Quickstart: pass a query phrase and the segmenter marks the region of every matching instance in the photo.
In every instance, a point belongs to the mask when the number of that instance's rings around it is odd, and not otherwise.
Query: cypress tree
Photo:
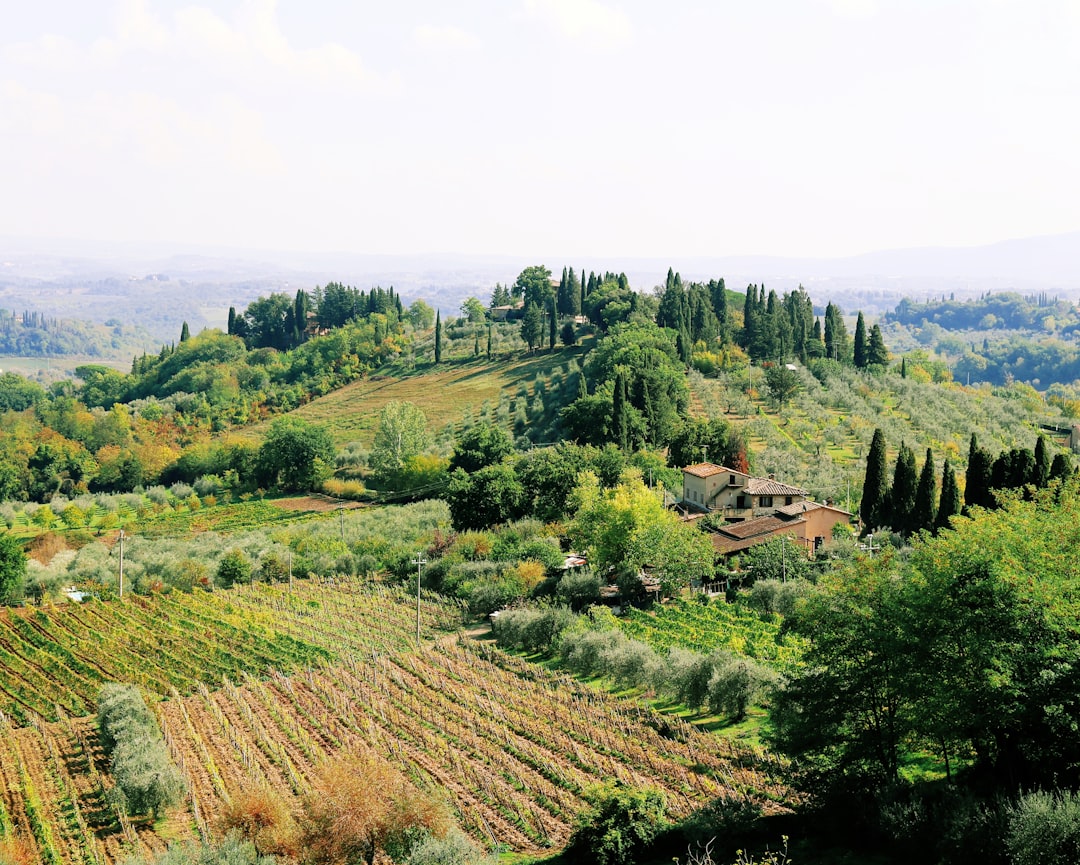
[[[442,359],[442,339],[441,316],[441,310],[437,310],[437,314],[435,328],[435,344],[434,349],[435,363],[440,363]]]
[[[992,471],[994,462],[989,453],[978,446],[976,435],[973,433],[970,439],[968,461],[965,476],[964,504],[966,508],[977,506],[987,508],[995,508],[995,502],[991,490]]]
[[[190,337],[189,325],[185,320],[182,324],[182,328],[180,336],[180,343],[187,341]]]
[[[231,335],[235,334],[236,312],[234,307],[230,305],[228,312],[227,334]]]
[[[629,409],[627,401],[627,388],[625,374],[620,370],[616,375],[613,399],[613,419],[612,428],[616,443],[622,451],[626,451],[629,447]]]
[[[487,328],[487,345],[486,352],[487,360],[491,361],[492,357],[492,325],[489,321]]]
[[[889,500],[891,511],[892,528],[906,536],[911,533],[916,490],[918,482],[914,452],[902,441],[894,470],[894,478]]]
[[[557,328],[557,315],[554,300],[549,303],[549,349],[553,350],[556,342]]]
[[[474,332],[474,357],[478,357],[480,352],[479,335],[479,331]]]
[[[932,451],[927,448],[925,461],[918,479],[918,484],[915,495],[911,524],[913,533],[923,529],[930,531],[934,528],[936,513],[935,493],[936,485]]]
[[[884,342],[882,333],[879,325],[875,323],[872,327],[870,333],[866,359],[868,365],[886,366],[889,361],[889,354]]]
[[[1034,472],[1031,481],[1037,488],[1045,488],[1049,481],[1050,476],[1051,462],[1045,437],[1040,434],[1037,440],[1034,453],[1035,463]]]
[[[941,529],[950,528],[950,518],[960,513],[960,496],[954,471],[946,457],[943,469],[942,483],[939,503],[934,522],[934,531],[936,535]]]
[[[576,374],[576,388],[577,386],[576,398],[579,399],[588,396],[587,380],[582,370],[579,368]]]
[[[868,362],[867,357],[869,346],[864,317],[861,309],[858,314],[854,338],[854,353],[853,360],[856,368],[865,368]]]
[[[906,364],[906,358],[902,358],[901,368],[900,372],[902,378],[906,379],[907,375]]]
[[[886,445],[883,431],[878,427],[874,433],[867,459],[867,464],[860,509],[860,515],[865,532],[881,525],[887,509],[889,494],[886,475]]]
[[[1066,480],[1073,475],[1073,467],[1069,458],[1063,453],[1057,453],[1053,459],[1049,475],[1050,480]]]

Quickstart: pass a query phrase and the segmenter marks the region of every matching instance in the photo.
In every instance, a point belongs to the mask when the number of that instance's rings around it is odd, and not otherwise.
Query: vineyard
[[[781,636],[779,624],[772,618],[763,619],[759,613],[745,606],[714,600],[707,604],[694,600],[676,600],[650,611],[631,609],[626,617],[615,620],[619,628],[628,636],[646,643],[658,650],[665,651],[675,646],[705,653],[721,649],[783,668],[798,662],[802,649],[799,640],[789,635]]]
[[[32,842],[42,862],[107,863],[129,850],[162,850],[169,839],[218,837],[216,817],[234,796],[266,785],[292,804],[308,789],[322,761],[344,750],[369,749],[391,760],[418,783],[445,791],[463,827],[476,839],[528,853],[560,848],[567,839],[586,786],[610,778],[662,788],[675,814],[686,814],[716,796],[758,801],[769,812],[787,807],[791,797],[778,762],[504,653],[487,644],[450,634],[432,639],[434,628],[455,624],[457,608],[429,600],[424,606],[424,644],[415,651],[415,605],[397,591],[300,584],[293,590],[270,587],[157,598],[141,604],[94,605],[93,614],[117,628],[139,633],[139,643],[126,647],[128,661],[107,668],[108,650],[91,655],[85,643],[66,650],[84,667],[70,670],[73,683],[90,683],[138,672],[145,691],[169,696],[156,706],[168,747],[190,785],[185,807],[152,825],[130,820],[107,804],[111,782],[92,720],[70,716],[87,711],[86,694],[43,713],[51,697],[34,692],[55,677],[22,651],[20,679],[3,679],[26,724],[18,728],[6,719],[0,729],[0,835],[16,833]],[[36,615],[11,614],[3,640],[32,619],[36,633],[48,630]],[[57,634],[73,628],[68,607],[44,614]],[[113,650],[125,650],[123,641],[112,635]],[[145,665],[133,664],[139,651],[146,653]],[[50,695],[67,694],[55,685]],[[81,617],[92,608],[74,608]]]

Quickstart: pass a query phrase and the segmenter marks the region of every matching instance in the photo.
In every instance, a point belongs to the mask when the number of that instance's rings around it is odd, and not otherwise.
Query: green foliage
[[[519,518],[524,515],[524,490],[512,467],[503,462],[485,467],[469,474],[459,468],[452,473],[445,494],[455,528],[461,530],[482,529]]]
[[[746,444],[739,430],[733,425],[718,417],[708,419],[699,417],[686,419],[676,432],[669,445],[668,464],[674,467],[682,467],[703,461],[708,461],[743,472],[749,472],[749,463]]]
[[[583,794],[590,807],[579,818],[565,853],[569,856],[603,865],[631,865],[646,859],[649,846],[663,830],[666,820],[666,802],[661,792],[647,788],[633,788],[616,781],[590,788]]]
[[[1080,860],[1080,794],[1070,791],[1059,792],[1035,791],[1024,795],[1013,805],[1007,809],[1008,829],[1005,841],[1012,865],[1072,865]]]
[[[755,585],[758,580],[784,581],[808,579],[811,575],[811,565],[798,541],[793,541],[783,537],[750,547],[742,556],[743,586]]]
[[[884,435],[880,427],[874,431],[868,455],[860,508],[860,514],[864,526],[869,529],[888,524],[889,520],[888,508],[889,490],[886,478],[886,447]]]
[[[509,436],[503,428],[485,421],[473,425],[459,434],[455,442],[454,453],[449,466],[450,470],[460,468],[467,472],[472,472],[489,465],[500,462],[513,452],[513,444]]]
[[[430,445],[430,435],[428,431],[426,417],[421,409],[413,403],[395,400],[387,403],[382,410],[369,459],[369,465],[378,478],[385,480],[405,467],[406,461],[425,452]]]
[[[126,857],[120,861],[120,865],[276,865],[280,861],[272,855],[259,855],[253,842],[243,840],[237,833],[230,833],[218,844],[199,843],[172,844],[166,852],[155,855]]]
[[[331,473],[334,460],[334,449],[327,428],[321,425],[312,425],[298,417],[291,416],[275,419],[259,451],[259,473],[267,485],[275,485],[286,491],[316,490]]]
[[[0,535],[0,604],[9,604],[18,602],[22,598],[27,570],[27,558],[21,542],[10,533],[5,532]]]
[[[116,781],[125,808],[136,814],[158,814],[179,802],[184,788],[183,778],[170,760],[158,724],[135,686],[111,684],[103,687],[98,697],[98,721],[106,747],[110,754],[110,771]]]

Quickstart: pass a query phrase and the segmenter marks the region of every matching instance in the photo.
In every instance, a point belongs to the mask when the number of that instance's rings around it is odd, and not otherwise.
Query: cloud
[[[633,37],[632,27],[629,19],[622,10],[593,0],[526,0],[526,8],[531,13],[548,20],[565,36],[574,39],[587,39],[595,44],[611,48],[620,48],[629,44]]]
[[[421,25],[414,30],[413,35],[414,42],[424,48],[438,50],[472,50],[478,47],[480,43],[475,34],[454,25]]]

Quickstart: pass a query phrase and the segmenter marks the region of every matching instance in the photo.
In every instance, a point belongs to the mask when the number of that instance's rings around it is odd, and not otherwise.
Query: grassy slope
[[[488,362],[483,359],[424,366],[420,371],[402,375],[375,375],[318,398],[296,410],[294,414],[309,421],[327,423],[336,444],[356,441],[370,448],[382,408],[391,400],[410,401],[421,407],[427,417],[429,430],[436,431],[449,424],[457,425],[466,411],[477,412],[486,400],[496,404],[502,394],[514,395],[524,386],[531,396],[533,383],[537,375],[546,376],[554,366],[564,364],[582,353],[582,347],[526,354],[507,361]],[[269,424],[263,423],[245,429],[241,435],[262,438]]]

